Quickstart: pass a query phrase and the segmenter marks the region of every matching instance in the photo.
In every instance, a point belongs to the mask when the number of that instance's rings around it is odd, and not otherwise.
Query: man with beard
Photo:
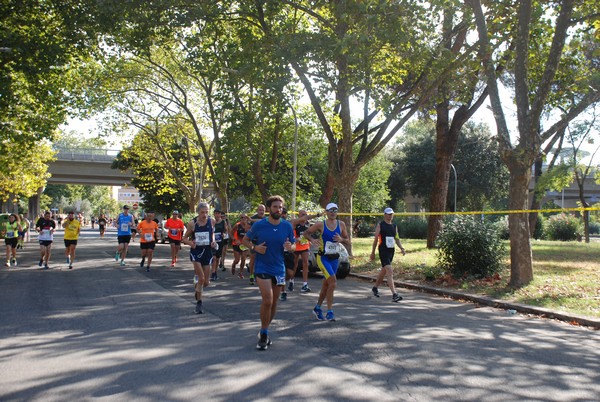
[[[254,223],[243,239],[243,244],[255,252],[255,273],[262,300],[260,309],[261,325],[257,347],[258,350],[266,350],[271,343],[268,333],[269,326],[275,316],[277,303],[282,288],[285,284],[285,277],[284,250],[291,251],[295,249],[294,244],[295,240],[292,227],[290,223],[281,219],[284,201],[281,196],[270,196],[266,203],[266,207],[269,213],[268,218]]]

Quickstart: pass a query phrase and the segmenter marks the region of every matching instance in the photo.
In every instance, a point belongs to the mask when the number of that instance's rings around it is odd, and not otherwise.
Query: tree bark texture
[[[527,213],[511,213],[509,216],[511,275],[510,286],[515,287],[520,287],[530,282],[533,278],[533,267],[531,246],[529,238],[529,222]],[[522,166],[509,166],[510,176],[509,199],[509,210],[526,210],[528,202],[528,191],[531,172],[531,168]]]

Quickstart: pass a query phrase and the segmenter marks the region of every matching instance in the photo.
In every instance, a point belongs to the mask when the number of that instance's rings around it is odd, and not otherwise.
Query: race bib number
[[[195,243],[200,246],[208,246],[210,243],[209,232],[196,232],[195,235]]]
[[[51,233],[49,229],[43,229],[39,237],[40,240],[51,240]]]
[[[176,229],[171,229],[170,232],[172,236],[177,236],[178,234],[178,230]]]
[[[152,233],[148,233],[144,234],[144,237],[145,241],[150,242],[154,240],[153,235]]]
[[[339,254],[340,250],[339,244],[334,242],[328,242],[330,241],[326,242],[324,250],[324,254],[327,255]]]
[[[284,286],[285,284],[285,275],[280,275],[282,276],[275,276],[277,286]]]
[[[385,239],[385,243],[387,248],[391,248],[393,249],[395,245],[395,241],[394,237],[390,236],[386,236]]]
[[[129,230],[129,224],[127,223],[122,223],[120,226],[120,231],[123,232],[128,232]]]
[[[215,233],[215,241],[217,242],[221,242],[222,240],[222,234],[220,233]]]
[[[15,237],[14,234],[14,232],[10,231],[8,232],[7,233],[6,237],[10,238]]]

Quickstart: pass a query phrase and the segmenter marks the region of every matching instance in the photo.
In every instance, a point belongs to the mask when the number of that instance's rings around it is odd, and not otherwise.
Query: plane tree
[[[553,2],[539,2],[531,0],[524,0],[517,2],[495,2],[485,3],[485,8],[480,0],[466,0],[474,11],[479,41],[479,58],[483,66],[496,125],[501,156],[510,173],[509,186],[509,209],[524,212],[510,213],[509,218],[511,269],[510,285],[516,287],[522,286],[533,280],[533,269],[527,209],[529,183],[531,179],[531,167],[539,154],[542,146],[590,106],[600,99],[600,81],[597,70],[590,69],[577,84],[574,89],[560,85],[560,72],[567,67],[569,50],[578,47],[579,37],[577,33],[590,31],[598,17],[599,6],[597,2],[587,1],[564,0]],[[508,82],[513,92],[516,111],[516,125],[513,139],[509,122],[508,106],[500,94],[501,82]],[[501,56],[510,42],[514,43],[514,55],[510,64],[502,74],[498,74],[497,67]],[[561,99],[566,105],[553,121],[545,119]],[[499,32],[506,32],[508,39],[499,36]]]

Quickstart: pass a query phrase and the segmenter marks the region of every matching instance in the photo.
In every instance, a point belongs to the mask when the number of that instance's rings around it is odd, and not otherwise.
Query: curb
[[[464,293],[453,290],[442,289],[410,282],[402,281],[393,281],[396,286],[447,297],[457,300],[466,300],[474,303],[502,309],[514,310],[520,313],[536,315],[543,318],[554,319],[595,329],[600,329],[600,319],[574,314],[567,313],[543,308],[496,299],[485,296]],[[366,275],[349,272],[349,276],[368,281],[375,281],[376,278]]]

